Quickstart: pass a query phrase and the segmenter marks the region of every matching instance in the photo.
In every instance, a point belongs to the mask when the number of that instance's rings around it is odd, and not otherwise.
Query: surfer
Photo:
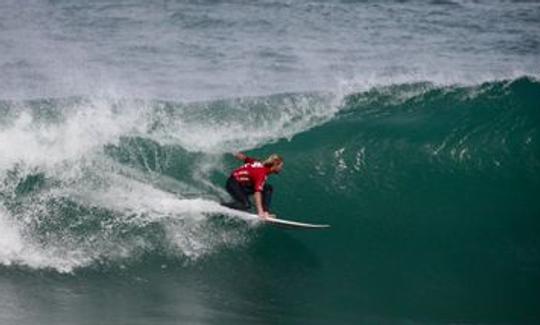
[[[257,214],[264,219],[270,216],[269,211],[273,189],[272,186],[266,183],[268,175],[278,173],[282,170],[284,162],[282,158],[276,154],[270,155],[266,160],[262,161],[249,157],[240,152],[235,154],[235,158],[244,162],[244,164],[232,172],[226,183],[226,190],[235,201],[222,204],[226,206],[235,209],[247,211],[251,208],[251,203],[248,196],[253,195],[255,199],[255,206],[257,210]]]

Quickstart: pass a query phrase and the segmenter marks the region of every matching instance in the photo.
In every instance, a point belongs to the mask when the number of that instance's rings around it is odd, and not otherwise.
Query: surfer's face
[[[273,165],[272,170],[273,173],[278,173],[282,170],[283,166],[283,161],[281,161]]]

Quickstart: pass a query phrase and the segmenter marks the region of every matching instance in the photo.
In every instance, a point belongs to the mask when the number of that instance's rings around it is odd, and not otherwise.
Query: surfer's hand
[[[270,217],[269,213],[267,211],[263,211],[261,212],[257,215],[260,215],[258,216],[264,219],[268,218],[269,217]]]
[[[247,156],[243,153],[242,152],[238,152],[234,155],[236,159],[243,161],[245,160]]]

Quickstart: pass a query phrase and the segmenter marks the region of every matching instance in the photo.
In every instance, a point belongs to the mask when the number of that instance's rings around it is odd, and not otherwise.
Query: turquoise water
[[[52,1],[27,7],[9,1],[0,5],[0,72],[0,324],[456,324],[531,324],[540,321],[540,220],[540,83],[538,79],[538,5],[533,2],[383,2],[211,2],[165,3]],[[228,197],[222,187],[231,170],[239,164],[230,154],[240,150],[258,158],[276,152],[286,158],[283,173],[269,178],[275,189],[273,209],[281,217],[306,222],[332,224],[329,230],[305,231],[282,229],[247,221],[215,203]]]
[[[271,179],[276,189],[274,205],[276,213],[299,221],[332,223],[328,231],[304,232],[253,226],[232,216],[223,220],[211,201],[226,197],[220,187],[235,162],[231,156],[190,152],[177,145],[162,145],[144,136],[125,136],[98,149],[92,161],[66,159],[59,166],[44,170],[18,163],[5,173],[2,195],[7,240],[3,238],[3,306],[10,307],[11,322],[35,322],[46,314],[48,322],[115,323],[124,321],[146,323],[150,321],[299,323],[398,322],[532,322],[537,319],[539,257],[538,252],[540,167],[538,96],[540,84],[532,79],[523,78],[471,87],[437,87],[427,84],[411,84],[381,88],[346,96],[340,112],[319,126],[248,152],[256,157],[279,151],[286,159],[286,171]],[[197,104],[154,103],[149,105],[152,124],[173,121],[190,110],[218,112],[235,109],[236,100]],[[37,124],[63,126],[66,122],[56,107],[79,105],[84,99],[25,102]],[[249,107],[272,108],[267,114],[276,114],[272,103],[301,96],[282,95],[271,98],[248,99]],[[304,95],[311,101],[325,102],[324,95]],[[14,103],[4,102],[5,116],[10,116]],[[31,314],[23,306],[31,302]]]

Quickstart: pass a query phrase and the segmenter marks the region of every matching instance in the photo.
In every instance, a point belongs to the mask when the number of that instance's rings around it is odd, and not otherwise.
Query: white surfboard
[[[262,222],[275,225],[293,228],[314,229],[330,228],[330,225],[324,224],[315,224],[305,223],[293,221],[282,219],[270,217],[263,219],[261,218]]]
[[[289,220],[278,218],[274,215],[270,215],[273,217],[265,218],[264,219],[255,214],[249,212],[233,209],[220,204],[220,208],[223,211],[227,211],[227,214],[232,214],[241,218],[249,222],[263,222],[261,223],[272,225],[290,228],[315,229],[321,229],[330,227],[330,225],[324,224],[316,224],[306,223]]]

